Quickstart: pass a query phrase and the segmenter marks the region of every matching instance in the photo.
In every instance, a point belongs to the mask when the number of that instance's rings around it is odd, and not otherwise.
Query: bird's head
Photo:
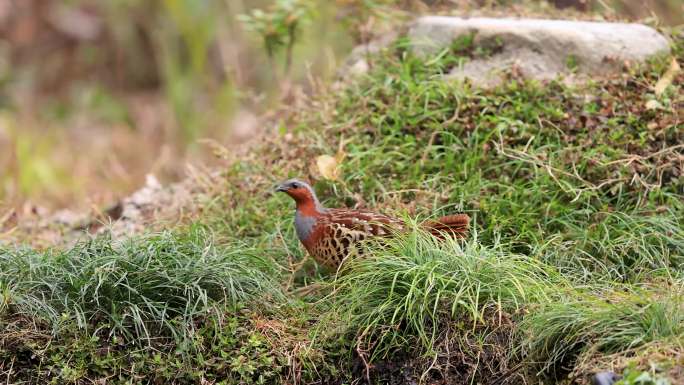
[[[276,189],[277,192],[284,192],[294,199],[298,204],[303,203],[309,202],[313,203],[317,200],[314,192],[310,185],[307,183],[298,179],[290,179],[279,184]]]

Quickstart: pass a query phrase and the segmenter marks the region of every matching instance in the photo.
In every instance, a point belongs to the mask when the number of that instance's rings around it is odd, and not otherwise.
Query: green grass
[[[557,267],[564,273],[575,276],[579,280],[591,280],[592,274],[616,280],[638,282],[645,276],[663,274],[681,277],[684,260],[684,229],[676,213],[666,211],[656,215],[649,212],[636,211],[632,213],[618,212],[605,212],[587,213],[577,218],[558,218],[554,222],[563,227],[564,232],[541,239],[533,253],[543,260]]]
[[[684,338],[684,287],[680,281],[669,284],[654,285],[650,287],[624,287],[617,285],[598,293],[584,293],[564,300],[546,303],[539,307],[522,321],[519,329],[526,334],[522,347],[531,362],[538,362],[544,371],[552,368],[557,370],[588,349],[604,354],[611,354],[632,349],[656,341],[672,345],[674,350],[681,349]]]
[[[378,248],[369,250],[369,257],[354,261],[335,283],[332,310],[335,320],[356,332],[369,346],[374,345],[372,358],[387,358],[394,348],[405,346],[421,346],[422,353],[435,354],[435,341],[443,318],[461,320],[465,329],[484,323],[492,313],[514,314],[530,303],[549,301],[549,288],[555,285],[562,287],[564,281],[557,273],[533,258],[508,252],[505,245],[484,246],[476,241],[464,242],[451,239],[443,241],[417,230],[407,235],[396,237]]]
[[[406,209],[425,216],[464,210],[474,214],[481,248],[498,247],[511,261],[498,267],[514,273],[527,273],[525,264],[535,260],[541,270],[564,279],[550,285],[539,279],[534,283],[545,286],[545,300],[517,301],[529,312],[575,304],[576,313],[567,316],[585,328],[573,337],[571,330],[550,324],[548,332],[563,336],[551,355],[528,351],[516,357],[531,368],[537,366],[527,362],[541,357],[540,369],[551,370],[565,357],[564,365],[572,366],[575,359],[596,351],[612,355],[646,343],[681,338],[675,308],[650,304],[653,314],[642,309],[655,300],[627,303],[625,311],[613,308],[615,320],[592,307],[610,295],[603,288],[628,284],[630,289],[656,281],[674,285],[681,277],[684,246],[682,193],[684,186],[676,158],[681,155],[682,127],[676,117],[676,103],[657,115],[643,107],[649,96],[639,84],[654,84],[664,67],[660,62],[632,73],[632,78],[595,83],[585,87],[573,88],[552,82],[546,85],[515,80],[495,90],[483,91],[446,82],[439,76],[452,64],[447,60],[421,60],[410,55],[403,40],[377,57],[371,73],[351,83],[343,95],[336,95],[327,108],[335,113],[312,112],[297,127],[313,148],[302,149],[304,159],[336,150],[334,135],[342,134],[346,140],[343,180],[333,185],[321,182],[316,187],[331,205],[353,205],[359,201],[353,194],[360,194],[368,205],[390,211]],[[462,295],[464,288],[492,289],[470,276],[455,282],[448,279],[470,265],[465,261],[445,272],[450,258],[459,259],[461,250],[441,254],[436,262],[421,264],[411,258],[418,255],[429,260],[430,252],[407,248],[408,252],[379,253],[361,262],[340,279],[336,318],[341,316],[342,328],[362,350],[370,350],[368,359],[402,358],[398,351],[409,349],[415,353],[443,355],[445,346],[434,343],[449,329],[443,322],[458,316],[476,319],[489,302],[498,304],[499,296]],[[534,318],[520,317],[515,320],[518,333],[544,330],[544,313],[533,313]],[[634,323],[662,322],[652,327],[620,329],[622,319]],[[597,324],[604,340],[587,335]],[[446,305],[456,297],[465,302],[453,309]],[[523,287],[535,290],[524,274],[516,277],[526,283]],[[509,338],[511,350],[525,342]],[[569,283],[582,287],[581,291],[567,290]],[[508,277],[494,268],[491,277]],[[511,293],[526,299],[524,291]],[[460,329],[463,339],[470,334]]]
[[[352,265],[333,283],[334,291],[323,302],[323,326],[317,330],[316,340],[338,341],[339,347],[373,363],[389,361],[401,366],[408,357],[433,357],[414,365],[420,376],[439,367],[447,372],[451,361],[441,361],[458,347],[473,354],[454,357],[470,363],[464,383],[491,378],[519,363],[523,367],[516,371],[534,378],[540,373],[560,381],[574,365],[593,356],[612,357],[652,343],[662,343],[681,353],[681,328],[674,295],[662,304],[656,290],[645,289],[656,283],[676,288],[681,279],[684,250],[684,181],[677,160],[681,153],[682,126],[677,117],[677,102],[663,97],[668,106],[657,114],[644,108],[651,95],[645,85],[654,84],[665,68],[665,60],[633,71],[629,77],[573,87],[554,82],[543,84],[516,79],[496,89],[485,91],[444,81],[441,76],[456,59],[440,52],[433,61],[412,57],[405,41],[401,40],[374,58],[371,72],[349,83],[343,91],[314,101],[312,110],[296,112],[289,123],[295,138],[289,142],[272,141],[254,162],[243,162],[226,175],[229,184],[255,174],[248,192],[228,192],[221,210],[239,221],[218,225],[227,232],[261,229],[253,235],[256,242],[273,241],[297,256],[292,230],[282,218],[291,217],[291,202],[263,194],[274,181],[294,176],[316,178],[309,170],[309,159],[338,150],[338,136],[345,139],[342,181],[320,181],[314,185],[327,206],[362,204],[386,212],[405,212],[424,217],[465,210],[473,215],[478,236],[464,244],[445,244],[414,234],[398,239]],[[623,287],[631,294],[619,305],[601,306]],[[494,368],[470,370],[485,365],[476,357],[486,353],[498,358]],[[502,332],[491,313],[508,320]],[[606,368],[584,366],[585,373]],[[674,85],[667,95],[675,95],[681,86]],[[263,228],[274,230],[265,238]],[[498,345],[501,351],[487,350]]]
[[[347,188],[381,201],[390,191],[421,190],[434,199],[417,201],[419,209],[428,210],[449,206],[478,212],[478,223],[483,227],[481,237],[486,240],[500,233],[519,244],[517,251],[531,253],[530,247],[560,239],[572,246],[567,264],[574,264],[577,269],[596,270],[613,278],[627,279],[642,267],[680,265],[683,252],[681,241],[682,182],[675,165],[682,129],[681,124],[664,125],[652,134],[645,135],[647,125],[661,120],[643,108],[643,97],[635,93],[618,101],[612,92],[633,92],[627,82],[617,85],[613,82],[576,90],[553,83],[544,86],[516,81],[489,92],[459,87],[441,79],[443,61],[425,63],[405,52],[400,44],[396,51],[389,51],[378,60],[376,70],[352,86],[337,105],[339,119],[328,127],[334,130],[344,121],[353,122],[353,128],[342,132],[353,138],[348,146],[349,160],[344,164]],[[619,105],[605,117],[601,111],[587,111],[582,94],[597,94],[601,105]],[[641,234],[626,235],[629,225],[649,234],[672,233],[674,237],[662,241],[654,237],[630,241],[629,237],[641,238]],[[399,193],[397,197],[407,204],[416,199],[415,193]],[[593,265],[581,262],[587,256],[602,263]],[[646,154],[662,151],[663,160]],[[605,216],[616,225],[603,224]],[[631,113],[637,107],[642,114]]]
[[[659,100],[664,108],[656,113],[645,108],[645,101],[655,97],[650,89],[665,69],[666,60],[654,61],[623,76],[571,88],[557,81],[541,84],[513,77],[497,89],[483,90],[444,80],[441,75],[473,54],[466,45],[424,61],[412,55],[404,38],[372,58],[372,70],[281,118],[283,130],[225,169],[222,183],[201,201],[203,227],[113,242],[102,237],[68,250],[43,253],[9,249],[2,254],[0,318],[19,326],[23,317],[64,326],[48,331],[56,343],[48,358],[34,338],[19,339],[0,332],[0,371],[15,351],[43,357],[39,364],[27,358],[19,366],[31,374],[75,382],[102,378],[125,370],[157,380],[194,384],[204,378],[218,383],[353,382],[368,377],[373,383],[447,380],[453,383],[500,383],[501,376],[525,383],[567,383],[598,370],[630,368],[631,374],[650,370],[650,364],[677,367],[674,357],[683,355],[682,266],[684,259],[684,182],[681,161],[684,130],[680,121],[681,83],[675,82]],[[363,206],[387,213],[422,218],[460,211],[473,215],[473,231],[469,239],[440,241],[416,230],[369,248],[367,258],[355,260],[337,274],[318,269],[311,261],[298,268],[303,253],[292,227],[293,205],[287,197],[273,194],[274,182],[294,176],[311,179],[325,206]],[[315,172],[314,157],[336,152],[344,139],[341,180],[324,182]],[[113,358],[95,367],[86,357],[116,336],[143,342],[140,352],[119,348]],[[197,354],[178,360],[176,343],[154,348],[143,346],[153,336],[184,335]],[[70,378],[47,369],[71,360],[81,363]],[[657,374],[679,380],[682,374],[672,370]],[[674,51],[681,61],[681,39],[674,38]],[[654,354],[651,346],[661,346],[668,354]],[[64,323],[62,314],[80,322]]]
[[[4,288],[1,309],[6,312],[48,322],[58,332],[63,325],[75,326],[87,333],[109,339],[122,339],[128,343],[143,345],[151,344],[155,339],[170,336],[182,342],[193,330],[193,320],[225,306],[232,307],[252,300],[257,296],[269,303],[283,298],[276,280],[276,270],[272,262],[262,257],[260,251],[243,244],[215,245],[210,231],[195,225],[183,233],[166,232],[116,241],[106,236],[99,237],[80,242],[70,249],[41,252],[26,248],[0,250],[0,288]]]

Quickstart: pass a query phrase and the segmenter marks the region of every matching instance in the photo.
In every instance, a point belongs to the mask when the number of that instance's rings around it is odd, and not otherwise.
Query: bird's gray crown
[[[293,188],[304,187],[308,190],[315,196],[315,194],[311,186],[307,183],[306,182],[299,179],[294,178],[285,181],[279,184],[279,186],[275,189],[278,191],[286,191]]]

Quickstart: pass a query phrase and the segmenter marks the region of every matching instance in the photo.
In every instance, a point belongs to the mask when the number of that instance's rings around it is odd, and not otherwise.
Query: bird
[[[359,243],[366,239],[374,237],[389,237],[400,232],[408,230],[405,221],[382,214],[370,211],[345,208],[325,208],[320,202],[311,186],[307,183],[298,179],[289,179],[279,184],[276,188],[276,192],[283,192],[293,198],[296,204],[294,222],[297,236],[311,257],[319,264],[337,270],[349,256],[355,253],[360,253]],[[422,224],[423,228],[430,233],[441,238],[446,236],[465,237],[469,228],[470,217],[466,214],[456,214],[442,217]]]

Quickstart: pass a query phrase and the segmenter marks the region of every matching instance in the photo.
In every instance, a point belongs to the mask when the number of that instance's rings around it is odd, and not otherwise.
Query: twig
[[[366,333],[359,335],[357,338],[357,344],[356,351],[363,363],[365,368],[365,375],[367,383],[370,384],[370,365],[367,360],[365,356],[368,353],[361,349],[361,340],[365,334]]]
[[[285,78],[289,80],[290,78],[291,69],[293,52],[293,48],[295,41],[295,35],[297,24],[297,22],[293,22],[288,28],[288,42],[286,48],[286,61],[284,70],[284,74]]]
[[[0,217],[0,228],[2,228],[6,222],[8,222],[10,218],[12,218],[13,215],[15,215],[16,210],[12,208],[6,212],[6,213],[1,216]]]
[[[324,286],[319,282],[315,282],[311,284],[303,287],[298,288],[292,291],[291,293],[295,295],[306,295],[310,294],[315,291],[320,289]]]
[[[680,148],[684,148],[684,144],[679,144],[661,150],[651,154],[647,156],[636,155],[636,154],[630,156],[630,157],[617,160],[606,163],[603,165],[609,165],[626,162],[629,164],[637,160],[644,160],[648,159],[670,152],[675,152],[673,151]]]
[[[423,152],[420,162],[420,166],[423,167],[427,159],[428,154],[430,150],[439,131],[433,131],[426,146],[424,151]]]
[[[508,151],[504,150],[503,142],[495,142],[496,149],[499,153],[512,159],[519,160],[525,162],[531,163],[541,168],[545,169],[548,174],[564,191],[576,194],[572,201],[576,201],[581,195],[585,191],[599,190],[605,186],[621,181],[626,182],[626,178],[614,178],[602,181],[597,185],[581,177],[578,172],[575,165],[573,165],[573,174],[564,170],[556,168],[545,162],[524,152],[513,150]],[[584,184],[585,189],[575,189],[567,190],[565,186],[558,180],[556,174],[563,175],[574,179]],[[629,161],[630,162],[637,159],[646,159],[675,149],[680,147],[684,147],[684,145],[677,145],[650,155],[647,157],[636,156],[629,159],[625,159],[608,163],[603,165],[605,166],[619,162]],[[642,185],[648,189],[653,189],[659,187],[659,185],[650,185],[642,181],[636,173],[632,178],[631,183],[640,181]]]
[[[528,364],[525,362],[520,362],[507,371],[500,375],[495,378],[492,382],[492,383],[497,384],[503,384],[508,381],[508,380],[512,374],[516,372],[525,365]]]
[[[288,255],[288,269],[290,273],[290,277],[288,279],[287,286],[286,284],[285,290],[289,290],[289,288],[293,285],[294,281],[295,275],[304,265],[308,260],[309,257],[307,253],[302,260],[302,261],[298,263],[294,263],[290,262],[292,261],[291,255]]]
[[[424,371],[420,378],[419,384],[420,383],[426,383],[426,381],[425,380],[430,371],[435,368],[435,365],[437,361],[439,356],[438,353],[435,353],[434,358],[431,363],[429,367]]]
[[[13,367],[16,357],[13,356],[11,361],[9,369],[7,372],[7,377],[6,384],[9,385],[10,385],[10,376],[13,370]]]

